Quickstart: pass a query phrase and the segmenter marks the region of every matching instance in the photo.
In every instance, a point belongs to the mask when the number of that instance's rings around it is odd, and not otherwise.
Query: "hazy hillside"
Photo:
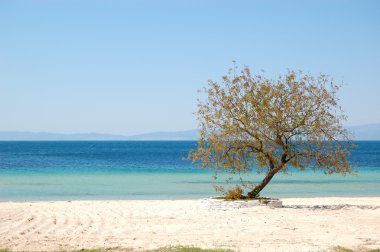
[[[0,140],[7,141],[60,141],[81,141],[92,140],[96,141],[127,140],[136,140],[134,141],[143,140],[198,140],[198,130],[186,130],[188,131],[168,132],[157,132],[137,135],[129,136],[106,134],[91,133],[81,134],[65,134],[42,132],[28,132],[6,131],[0,131]]]
[[[198,130],[185,130],[187,131],[165,132],[156,132],[136,135],[128,136],[108,134],[89,133],[83,134],[65,134],[41,132],[28,132],[6,131],[0,131],[0,140],[7,141],[37,141],[35,140],[48,141],[60,140],[67,141],[81,141],[92,140],[97,141],[128,140],[134,141],[153,140],[165,140],[169,141],[184,140],[196,140],[199,138],[199,134]],[[380,124],[370,124],[372,125],[367,125],[348,127],[349,130],[353,132],[356,140],[380,140]]]
[[[197,140],[199,136],[198,130],[187,130],[187,131],[167,132],[156,132],[131,136],[127,137],[128,140]]]
[[[354,134],[355,141],[356,140],[380,140],[380,124],[368,124],[370,125],[365,125],[349,127],[349,131],[350,129]]]
[[[121,140],[125,139],[125,136],[108,134],[89,133],[83,134],[61,134],[57,133],[37,132],[28,132],[6,131],[0,131],[0,140],[7,141],[35,141],[39,140],[44,141],[50,141],[61,140],[68,141],[73,140],[71,141],[100,140]]]

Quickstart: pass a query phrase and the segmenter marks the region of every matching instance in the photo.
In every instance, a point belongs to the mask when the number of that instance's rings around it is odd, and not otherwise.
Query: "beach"
[[[380,252],[380,75],[380,0],[316,1],[172,1],[91,1],[24,1],[0,0],[0,252],[300,252]]]
[[[350,248],[380,248],[380,197],[344,198],[324,197],[326,198],[283,198],[283,208],[273,208],[266,206],[214,209],[206,207],[208,200],[120,200],[74,201],[0,202],[0,248],[6,248],[16,251],[53,251],[98,248],[115,248],[130,249],[138,251],[170,246],[194,246],[204,248],[229,248],[235,251],[329,251],[335,246],[342,246]]]
[[[380,142],[356,142],[360,147],[352,153],[351,159],[360,165],[359,174],[345,176],[337,175],[327,176],[321,172],[289,170],[289,174],[278,174],[262,192],[262,197],[281,198],[284,208],[273,208],[266,206],[254,206],[248,207],[230,202],[224,202],[222,207],[210,204],[210,196],[221,196],[213,190],[212,184],[221,182],[212,180],[212,173],[202,170],[183,158],[197,142],[62,142],[0,142],[0,153],[2,164],[0,171],[0,248],[7,248],[13,251],[66,251],[97,248],[118,248],[124,250],[140,251],[173,246],[193,246],[203,248],[226,248],[235,251],[330,251],[336,246],[351,248],[380,248],[380,167],[379,162]],[[254,174],[253,181],[257,182],[261,178]]]

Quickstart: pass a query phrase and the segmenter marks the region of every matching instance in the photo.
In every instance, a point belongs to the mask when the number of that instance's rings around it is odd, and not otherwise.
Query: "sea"
[[[0,201],[78,200],[109,200],[132,199],[136,200],[149,199],[153,200],[158,199],[197,199],[221,195],[213,189],[213,185],[225,185],[223,173],[220,180],[213,180],[213,171],[205,170],[193,164],[186,158],[190,149],[196,149],[196,141],[0,141]],[[262,191],[261,196],[286,198],[287,197],[363,197],[380,196],[380,141],[356,141],[357,148],[352,151],[350,158],[355,167],[356,173],[343,176],[339,174],[327,175],[320,171],[316,172],[310,170],[302,171],[292,169],[286,174],[281,173],[276,175],[268,186]],[[247,178],[255,182],[259,181],[262,176],[252,172]]]

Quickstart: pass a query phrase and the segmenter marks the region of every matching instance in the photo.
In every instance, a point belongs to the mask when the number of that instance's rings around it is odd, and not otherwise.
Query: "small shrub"
[[[380,252],[380,248],[378,249],[369,249],[363,248],[355,250],[339,246],[333,248],[333,252]]]
[[[237,186],[230,188],[229,188],[225,194],[226,199],[233,200],[238,200],[243,198],[243,190],[238,184]]]

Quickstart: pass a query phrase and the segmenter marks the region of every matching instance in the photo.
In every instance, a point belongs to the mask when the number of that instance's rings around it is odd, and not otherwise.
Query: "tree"
[[[222,171],[239,175],[241,183],[247,192],[247,198],[256,198],[277,172],[288,172],[289,166],[295,167],[301,170],[310,169],[317,170],[322,169],[326,174],[338,173],[342,174],[351,173],[351,165],[347,158],[353,145],[350,141],[350,134],[341,124],[347,118],[338,103],[337,92],[341,86],[335,84],[328,76],[321,74],[316,77],[301,72],[289,71],[285,74],[274,79],[270,79],[258,74],[252,75],[248,67],[244,68],[238,75],[234,74],[236,68],[230,70],[228,76],[223,76],[221,84],[211,81],[205,91],[207,95],[206,101],[199,101],[197,115],[200,126],[200,138],[198,142],[197,149],[190,152],[188,157],[202,167],[213,169],[217,174]],[[263,180],[255,185],[251,181],[245,182],[240,175],[252,171],[265,174]]]

